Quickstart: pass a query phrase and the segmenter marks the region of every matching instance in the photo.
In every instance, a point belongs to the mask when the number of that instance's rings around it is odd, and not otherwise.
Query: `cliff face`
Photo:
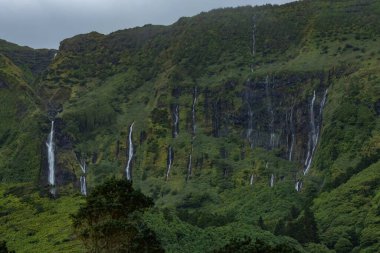
[[[271,228],[288,216],[292,205],[300,209],[306,204],[315,212],[323,243],[334,249],[340,233],[356,248],[362,239],[375,248],[377,244],[366,229],[376,223],[370,217],[375,207],[368,205],[356,205],[347,212],[351,215],[361,214],[356,223],[332,219],[325,213],[332,212],[343,215],[342,206],[348,201],[347,192],[365,190],[369,202],[373,202],[380,186],[368,177],[378,170],[379,148],[379,53],[376,46],[380,35],[379,27],[380,5],[374,1],[303,1],[280,6],[247,7],[211,11],[191,18],[183,18],[171,26],[147,26],[115,32],[109,35],[94,33],[80,35],[63,41],[57,55],[31,89],[27,115],[21,122],[30,122],[34,130],[33,148],[23,147],[23,160],[32,160],[29,171],[17,164],[18,177],[12,176],[4,154],[1,163],[5,169],[1,171],[2,181],[38,180],[43,185],[47,185],[48,166],[45,144],[51,119],[56,121],[56,180],[59,192],[72,186],[79,192],[80,160],[88,164],[87,180],[89,189],[111,175],[125,176],[128,163],[134,185],[155,199],[158,206],[218,213],[226,215],[235,210],[236,206],[246,205],[234,219],[249,224],[262,216]],[[6,93],[12,83],[9,78],[1,78],[0,92]],[[48,59],[44,57],[38,67],[28,64],[32,73],[40,73]],[[2,150],[7,150],[12,146],[3,140]],[[334,221],[340,224],[337,228],[327,227]],[[130,126],[134,121],[133,132],[130,138]],[[1,117],[14,119],[16,114]],[[131,155],[131,141],[133,146],[133,159]]]

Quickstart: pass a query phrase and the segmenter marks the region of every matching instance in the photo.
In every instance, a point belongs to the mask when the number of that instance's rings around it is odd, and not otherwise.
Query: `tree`
[[[15,253],[15,251],[9,251],[6,244],[6,241],[0,241],[0,253]]]
[[[261,229],[266,230],[266,227],[263,219],[262,216],[260,216],[258,221],[258,225]]]
[[[310,209],[311,208],[306,207],[303,212],[298,218],[292,221],[287,222],[285,230],[286,230],[284,234],[288,236],[290,236],[294,238],[303,244],[310,242],[315,242],[315,243],[319,242],[318,231],[315,219],[314,214]]]
[[[228,244],[223,247],[213,252],[218,253],[298,253],[301,252],[292,246],[285,243],[281,243],[279,244],[273,245],[273,242],[268,242],[258,239],[254,241],[250,237],[245,237],[241,239],[232,239]]]
[[[282,219],[280,219],[276,225],[274,230],[274,234],[277,235],[285,235],[286,233],[285,221]]]
[[[142,214],[144,210],[153,206],[153,201],[141,193],[133,189],[131,183],[125,180],[110,179],[103,184],[95,188],[87,198],[86,204],[80,208],[76,215],[72,215],[74,228],[78,236],[84,243],[89,252],[164,252],[159,243],[154,232],[148,228],[142,219]]]

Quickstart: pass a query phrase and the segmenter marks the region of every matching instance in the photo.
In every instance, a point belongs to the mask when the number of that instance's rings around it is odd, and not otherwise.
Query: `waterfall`
[[[274,179],[274,174],[271,175],[270,183],[270,187],[273,187],[274,185],[274,181],[275,177]]]
[[[81,169],[83,174],[86,174],[86,163],[83,159],[81,163],[80,162],[80,167]]]
[[[173,138],[176,138],[178,136],[179,132],[179,106],[178,104],[174,106],[173,115],[174,122],[173,123]]]
[[[251,174],[250,179],[250,185],[253,185],[254,180],[254,176],[255,175]]]
[[[310,109],[310,119],[311,129],[312,145],[313,147],[316,143],[317,138],[318,140],[318,135],[315,124],[314,104],[315,102],[316,96],[315,89],[313,95],[313,96]]]
[[[48,160],[49,171],[48,180],[49,184],[54,187],[55,185],[55,163],[54,144],[54,121],[51,121],[51,127],[50,134],[49,132],[47,143],[46,141]]]
[[[323,112],[324,107],[326,103],[328,91],[328,89],[326,89],[324,93],[323,99],[321,101],[319,114],[320,118],[322,118]]]
[[[271,97],[269,91],[269,76],[266,77],[266,82],[265,89],[267,101],[267,109],[270,116],[269,130],[270,132],[270,140],[269,145],[272,150],[275,146],[275,140],[276,136],[274,132],[274,113],[272,105]]]
[[[84,176],[80,176],[80,180],[81,192],[82,195],[87,196],[86,181],[86,177]]]
[[[133,149],[132,137],[134,122],[133,122],[130,127],[129,132],[129,147],[128,156],[128,160],[126,168],[126,176],[128,181],[131,181],[131,164],[133,157],[134,150]]]
[[[195,107],[197,100],[197,89],[198,88],[194,87],[193,95],[192,112],[192,135],[195,136],[196,128],[196,122],[195,111]]]
[[[296,134],[292,133],[291,144],[289,154],[289,159],[287,160],[292,161],[292,157],[294,146],[295,139],[295,135]]]
[[[303,186],[303,184],[301,180],[297,180],[295,186],[295,190],[298,192],[300,192]]]
[[[298,193],[300,190],[300,181],[297,180],[295,185],[295,189]]]
[[[308,172],[311,166],[314,153],[314,152],[316,148],[319,136],[319,130],[320,126],[316,127],[315,120],[314,105],[316,97],[316,94],[314,90],[313,97],[311,102],[310,111],[310,129],[308,147],[307,158],[306,156],[304,174],[305,176]],[[321,100],[320,109],[320,115],[318,116],[322,117],[323,108],[326,102],[326,99],[328,90],[326,90],[323,99]]]
[[[252,36],[252,56],[256,55],[255,54],[256,39],[255,35],[256,25],[257,24],[253,23]]]
[[[169,146],[168,149],[167,164],[166,178],[166,182],[168,180],[172,164],[173,160],[173,150],[171,146]]]
[[[291,143],[290,147],[288,160],[291,161],[292,161],[292,156],[294,147],[295,139],[295,132],[293,119],[293,115],[294,105],[291,109],[290,118],[290,123],[291,139]]]
[[[85,160],[81,159],[83,160],[79,163],[80,165],[80,167],[82,171],[82,175],[80,177],[80,181],[81,193],[82,195],[87,196],[87,191],[86,178],[87,168]]]
[[[190,152],[188,163],[188,168],[186,181],[188,181],[190,178],[192,174],[192,155]]]

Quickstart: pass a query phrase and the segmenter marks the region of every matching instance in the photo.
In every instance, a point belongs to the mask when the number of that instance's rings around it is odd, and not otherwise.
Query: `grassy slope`
[[[25,181],[36,180],[39,172],[40,163],[39,158],[40,151],[39,127],[37,123],[39,111],[36,104],[37,100],[33,91],[27,82],[23,71],[13,64],[9,59],[0,54],[0,77],[2,81],[6,83],[8,87],[0,89],[0,94],[2,101],[2,105],[0,109],[0,115],[1,119],[7,119],[0,122],[0,154],[1,166],[0,181]]]
[[[78,209],[80,203],[83,202],[83,198],[76,196],[65,196],[55,200],[45,197],[40,197],[31,184],[16,184],[18,185],[7,184],[0,187],[0,206],[1,210],[0,221],[2,225],[0,229],[0,238],[7,241],[9,248],[18,252],[83,252],[82,245],[73,237],[72,232],[70,216]]]

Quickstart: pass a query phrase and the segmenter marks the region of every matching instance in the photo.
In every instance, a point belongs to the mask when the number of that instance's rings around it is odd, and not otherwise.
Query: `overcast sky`
[[[148,24],[161,24],[165,25],[173,23],[179,18],[183,16],[193,16],[203,11],[207,11],[215,8],[248,5],[261,5],[267,3],[280,4],[292,1],[290,0],[0,0],[0,38],[22,45],[26,45],[35,48],[58,48],[60,41],[66,38],[71,37],[77,34],[95,31],[106,34],[118,30]]]

